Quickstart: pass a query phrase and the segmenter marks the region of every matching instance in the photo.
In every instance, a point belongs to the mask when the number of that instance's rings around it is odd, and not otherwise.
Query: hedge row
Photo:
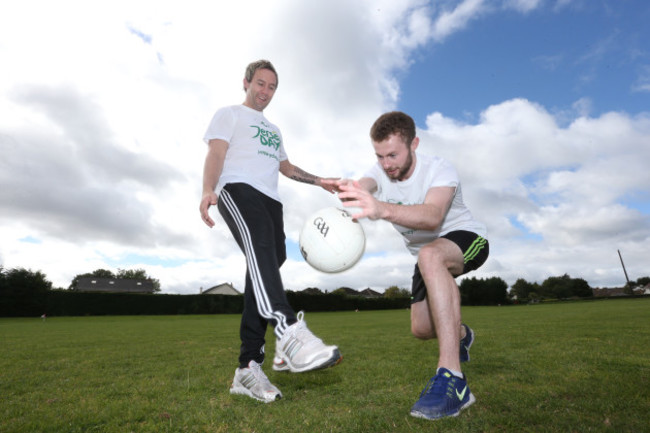
[[[138,294],[92,293],[65,291],[50,291],[31,295],[10,294],[0,295],[0,317],[38,317],[44,314],[48,316],[147,315],[212,314],[241,314],[243,307],[243,295],[234,296],[222,295],[178,295],[160,294],[146,295]],[[325,311],[398,309],[408,308],[410,302],[408,298],[368,298],[330,294],[314,295],[291,292],[287,292],[288,301],[296,311],[304,310],[308,312]]]

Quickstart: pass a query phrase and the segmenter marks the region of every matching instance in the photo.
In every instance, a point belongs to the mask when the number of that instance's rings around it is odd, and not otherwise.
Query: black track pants
[[[220,192],[218,203],[218,209],[246,258],[247,267],[244,298],[244,306],[240,330],[240,336],[242,343],[239,359],[240,367],[245,367],[251,359],[261,363],[264,359],[264,348],[267,323],[271,323],[277,338],[282,337],[286,328],[296,322],[295,313],[288,302],[281,279],[280,268],[286,258],[285,236],[283,226],[283,208],[281,203],[265,195],[249,185],[242,183],[227,184]]]

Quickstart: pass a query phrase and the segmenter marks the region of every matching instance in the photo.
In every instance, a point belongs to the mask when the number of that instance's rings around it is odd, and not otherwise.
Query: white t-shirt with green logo
[[[375,194],[376,198],[385,202],[406,205],[423,204],[428,190],[434,187],[455,187],[456,191],[450,208],[440,228],[435,231],[417,230],[394,224],[395,229],[402,235],[408,249],[413,255],[417,255],[421,247],[439,237],[456,230],[464,230],[473,232],[483,237],[487,237],[487,230],[485,225],[475,220],[463,201],[460,181],[456,171],[450,163],[441,157],[422,155],[418,153],[414,173],[407,179],[403,181],[390,180],[378,162],[362,177],[373,178],[377,184],[378,189]]]
[[[276,200],[280,201],[278,190],[278,175],[280,162],[287,159],[280,130],[277,126],[268,121],[261,112],[243,105],[235,105],[219,109],[214,115],[204,136],[204,140],[207,144],[211,139],[220,139],[229,143],[222,173],[216,189],[218,194],[225,184],[238,182],[247,183],[261,192]]]

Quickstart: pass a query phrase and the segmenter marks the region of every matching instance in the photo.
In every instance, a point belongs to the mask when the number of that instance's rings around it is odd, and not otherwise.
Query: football
[[[358,262],[365,250],[365,234],[360,223],[352,219],[351,215],[346,210],[333,207],[328,207],[320,210],[311,215],[305,222],[301,231],[299,241],[301,253],[308,264],[320,271],[328,273],[336,273],[349,269]]]

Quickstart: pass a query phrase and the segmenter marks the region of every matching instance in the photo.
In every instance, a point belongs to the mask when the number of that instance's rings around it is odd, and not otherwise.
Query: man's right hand
[[[212,219],[209,214],[209,210],[210,206],[213,206],[217,204],[217,197],[216,193],[212,192],[210,193],[204,194],[201,201],[199,211],[200,209],[201,218],[208,227],[212,228],[216,224]]]

